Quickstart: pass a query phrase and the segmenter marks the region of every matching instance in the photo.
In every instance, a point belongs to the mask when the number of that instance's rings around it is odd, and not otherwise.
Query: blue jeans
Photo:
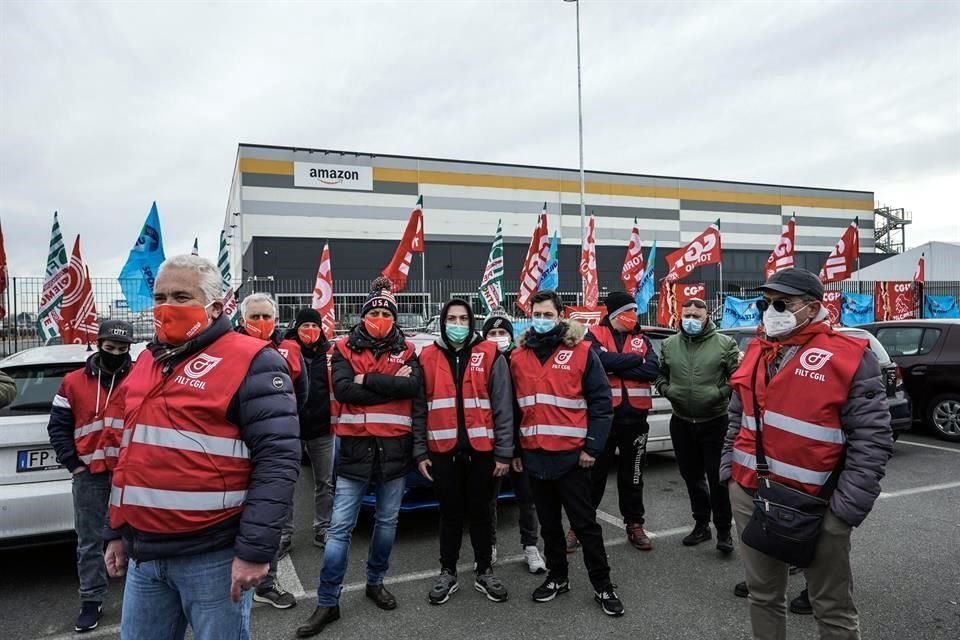
[[[318,589],[318,607],[332,607],[337,605],[348,565],[351,537],[356,524],[363,497],[368,492],[369,482],[349,479],[339,476],[336,483],[331,524],[328,530],[323,564]],[[405,486],[405,476],[394,480],[378,484],[376,488],[376,501],[375,524],[368,554],[367,571],[367,583],[373,585],[381,584],[389,566],[389,559],[395,537],[397,521]]]
[[[240,602],[234,603],[230,596],[232,562],[234,558],[233,548],[200,554],[141,562],[131,559],[127,571],[123,601],[121,628],[121,640],[183,640],[188,623],[196,640],[250,640],[250,613],[253,590],[244,592]]]
[[[102,535],[106,518],[111,486],[111,473],[100,473],[94,474],[87,470],[72,476],[72,488],[75,528],[77,535],[77,565],[80,587],[79,592],[81,601],[93,601],[102,602],[108,587],[108,578],[104,562],[103,543]]]

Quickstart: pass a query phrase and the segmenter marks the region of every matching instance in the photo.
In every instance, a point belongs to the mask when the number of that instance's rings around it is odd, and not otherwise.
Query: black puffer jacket
[[[405,363],[413,371],[408,378],[356,371],[338,349],[334,349],[332,361],[333,387],[335,398],[343,404],[374,405],[397,399],[413,398],[412,420],[414,430],[425,426],[426,414],[422,370],[415,353]],[[337,475],[356,480],[378,479],[388,481],[401,477],[413,468],[413,440],[412,433],[397,437],[340,437],[339,454],[336,469]],[[377,359],[404,352],[406,346],[404,336],[397,328],[384,340],[374,341],[359,324],[351,331],[345,346],[355,351],[371,350]],[[363,384],[354,382],[356,374],[365,373]]]
[[[330,435],[330,392],[327,360],[330,343],[322,336],[319,342],[311,346],[304,345],[300,340],[296,328],[290,328],[283,338],[297,341],[300,345],[309,383],[309,390],[306,403],[300,410],[300,439],[309,440]]]
[[[300,467],[301,456],[295,395],[285,362],[278,350],[265,346],[250,363],[246,377],[228,405],[227,419],[238,426],[242,438],[249,449],[252,469],[243,510],[239,516],[209,528],[185,534],[172,535],[144,533],[126,526],[122,531],[106,530],[104,537],[108,540],[123,536],[128,554],[132,559],[142,561],[191,555],[232,547],[237,557],[253,563],[266,563],[273,559],[279,546],[281,529],[289,512]],[[169,375],[179,363],[205,348],[232,330],[229,319],[222,316],[194,339],[176,348],[154,343],[148,345],[149,353],[142,354],[140,358],[152,357],[163,362],[165,375]],[[278,377],[283,381],[279,389],[273,383]]]

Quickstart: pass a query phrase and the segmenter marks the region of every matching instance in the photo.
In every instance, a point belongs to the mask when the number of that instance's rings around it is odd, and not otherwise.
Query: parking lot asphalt
[[[472,552],[466,535],[461,556],[461,591],[446,604],[436,607],[427,604],[427,593],[438,566],[437,514],[402,514],[387,582],[400,603],[394,612],[381,612],[363,596],[364,563],[371,527],[370,519],[362,519],[355,535],[341,608],[343,618],[318,637],[346,639],[450,637],[455,638],[617,638],[730,640],[751,637],[746,601],[733,596],[733,585],[744,578],[737,554],[723,558],[709,542],[690,549],[679,543],[692,524],[686,492],[671,455],[652,456],[644,479],[648,531],[654,533],[654,551],[641,553],[628,546],[618,520],[615,478],[611,475],[601,509],[613,577],[628,613],[621,619],[606,618],[595,604],[580,553],[571,556],[571,592],[543,605],[532,602],[529,595],[544,577],[529,575],[521,559],[516,505],[501,505],[497,572],[510,591],[509,602],[494,604],[472,589]],[[875,511],[853,535],[853,564],[863,637],[895,640],[960,639],[960,446],[909,432],[897,443]],[[78,608],[73,546],[62,544],[0,553],[0,585],[1,637],[11,640],[38,638],[118,638],[122,583],[112,582],[99,630],[80,636],[71,631]],[[323,553],[311,545],[311,479],[308,465],[297,487],[294,548],[281,567],[280,583],[299,597],[298,607],[282,611],[256,604],[252,615],[253,639],[293,639],[295,629],[311,614]],[[789,638],[817,638],[814,618],[790,615],[788,623]],[[803,587],[802,575],[790,579],[789,598],[798,594]]]

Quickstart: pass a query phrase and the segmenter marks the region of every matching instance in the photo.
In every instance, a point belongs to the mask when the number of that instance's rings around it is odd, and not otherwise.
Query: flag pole
[[[429,307],[429,296],[426,287],[426,277],[425,254],[424,250],[421,254],[421,261],[422,287],[424,311],[424,322],[428,324],[430,320]]]

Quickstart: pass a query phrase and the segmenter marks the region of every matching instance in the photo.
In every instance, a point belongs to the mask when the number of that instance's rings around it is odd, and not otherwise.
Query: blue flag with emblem
[[[118,278],[121,289],[131,312],[137,313],[153,308],[153,292],[154,282],[160,265],[165,259],[162,236],[157,206],[154,202],[137,239]]]
[[[549,252],[549,257],[545,265],[541,274],[538,286],[538,290],[557,290],[559,286],[558,257],[558,239],[556,229],[551,240]]]
[[[656,260],[656,240],[654,240],[646,262],[647,267],[644,272],[637,286],[637,290],[635,294],[635,301],[637,305],[637,314],[647,313],[650,300],[655,296],[655,280],[654,268]]]
[[[841,318],[841,323],[846,326],[855,326],[873,322],[875,318],[873,294],[844,293],[842,297]]]
[[[739,327],[755,327],[759,325],[761,320],[761,313],[757,307],[757,303],[762,297],[755,297],[747,299],[742,299],[731,296],[727,296],[724,301],[724,305],[723,314],[721,322],[721,328],[725,329]]]
[[[938,319],[945,318],[960,318],[960,308],[958,308],[957,299],[953,296],[948,295],[944,296],[925,295],[925,317]]]

